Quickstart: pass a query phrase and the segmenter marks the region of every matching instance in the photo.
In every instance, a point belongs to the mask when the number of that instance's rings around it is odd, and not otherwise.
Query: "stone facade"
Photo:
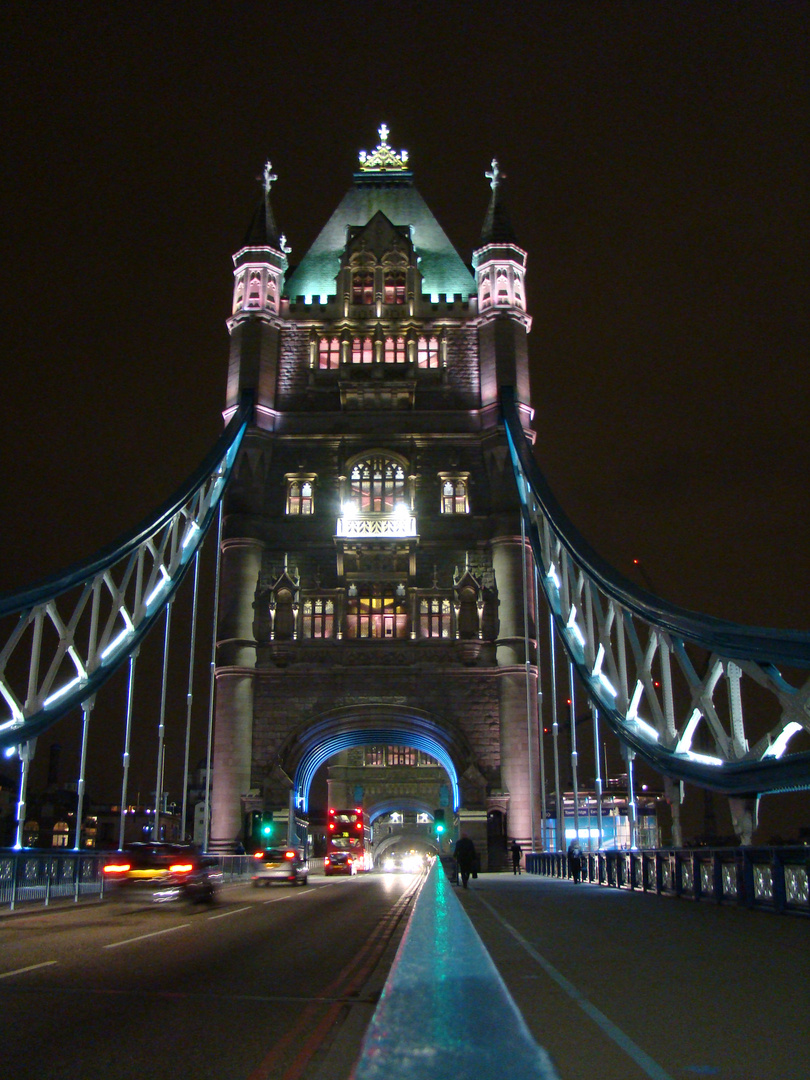
[[[211,846],[225,849],[240,837],[245,808],[305,813],[310,777],[328,758],[346,767],[348,747],[383,744],[414,747],[437,762],[436,783],[425,785],[425,773],[388,775],[388,793],[431,812],[445,776],[454,811],[485,848],[487,813],[507,816],[509,834],[528,844],[532,811],[539,819],[539,793],[529,790],[529,754],[537,755],[534,669],[525,662],[523,559],[517,498],[497,408],[497,387],[514,385],[528,424],[527,317],[524,306],[525,253],[513,242],[496,164],[489,175],[493,192],[471,274],[414,187],[412,173],[383,139],[374,154],[366,155],[347,195],[300,264],[291,272],[270,206],[270,183],[244,246],[237,252],[226,414],[249,392],[255,411],[225,503],[221,558]],[[365,813],[373,815],[385,785],[379,770],[363,787]]]

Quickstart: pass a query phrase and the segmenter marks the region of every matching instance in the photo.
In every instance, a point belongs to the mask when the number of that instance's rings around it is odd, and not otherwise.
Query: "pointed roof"
[[[281,250],[280,238],[270,202],[270,192],[272,184],[278,177],[272,172],[271,162],[267,161],[265,165],[261,180],[263,188],[263,197],[256,209],[242,246],[247,247],[269,247]]]
[[[481,238],[482,247],[489,244],[517,244],[517,240],[507,212],[503,195],[503,182],[507,175],[499,170],[497,159],[492,159],[491,170],[485,174],[490,180],[492,192],[489,205],[482,229]]]
[[[397,228],[409,228],[423,282],[423,291],[436,299],[440,293],[450,298],[459,293],[466,299],[477,292],[474,278],[413,184],[412,174],[407,167],[407,151],[396,156],[387,145],[388,129],[383,125],[381,129],[382,142],[373,154],[360,153],[360,170],[354,176],[354,183],[298,266],[286,279],[285,294],[289,297],[320,297],[322,302],[335,293],[341,254],[346,246],[350,227],[364,227],[379,211]]]

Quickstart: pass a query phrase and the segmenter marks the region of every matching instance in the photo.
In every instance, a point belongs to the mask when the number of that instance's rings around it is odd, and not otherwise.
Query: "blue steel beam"
[[[664,775],[735,796],[810,788],[810,752],[785,753],[792,738],[810,734],[810,633],[745,626],[680,608],[635,586],[596,553],[571,523],[554,496],[533,455],[511,387],[501,387],[501,409],[526,529],[538,574],[559,637],[590,699],[622,742]],[[756,717],[753,746],[746,735],[742,688],[754,683],[770,693],[773,714],[767,731],[762,717]],[[691,749],[697,730],[712,745],[711,754]],[[786,666],[804,673],[799,685],[793,685],[781,673]],[[698,650],[704,658],[699,675],[693,656]],[[727,693],[714,695],[719,685],[724,685]]]
[[[231,476],[244,433],[252,416],[252,399],[246,398],[207,457],[170,500],[138,527],[87,560],[29,587],[0,597],[0,621],[4,634],[0,648],[0,694],[9,708],[5,716],[0,711],[0,749],[14,748],[36,737],[95,694],[137,648],[175,594],[206,535]]]

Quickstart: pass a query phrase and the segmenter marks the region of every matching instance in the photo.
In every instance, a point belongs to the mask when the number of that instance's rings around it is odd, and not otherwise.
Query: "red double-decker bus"
[[[328,812],[326,854],[324,858],[324,871],[327,876],[335,874],[355,874],[372,868],[373,863],[371,851],[370,828],[367,824],[363,810],[357,807],[352,809],[340,809],[330,808]]]

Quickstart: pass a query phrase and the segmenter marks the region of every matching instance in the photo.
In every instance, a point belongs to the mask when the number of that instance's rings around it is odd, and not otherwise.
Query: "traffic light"
[[[263,847],[271,840],[273,833],[273,817],[272,812],[268,812],[252,811],[250,815],[250,836],[253,843],[258,847]]]
[[[445,814],[444,809],[439,808],[434,811],[434,828],[437,836],[441,836],[445,831]]]

